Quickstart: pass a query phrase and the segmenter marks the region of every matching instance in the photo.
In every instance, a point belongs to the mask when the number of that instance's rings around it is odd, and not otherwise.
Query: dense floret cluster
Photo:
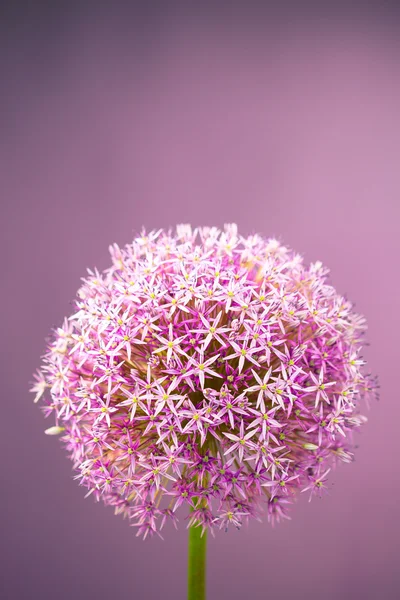
[[[189,525],[197,524],[205,528],[239,526],[249,517],[259,518],[264,503],[271,522],[287,516],[288,505],[298,491],[320,494],[326,487],[329,470],[337,460],[352,461],[351,433],[367,419],[358,413],[359,398],[376,394],[376,381],[366,373],[360,353],[366,321],[352,311],[352,305],[327,283],[327,270],[318,262],[306,267],[301,257],[273,239],[266,240],[259,236],[240,237],[234,224],[221,230],[205,227],[194,230],[183,224],[173,232],[145,232],[126,247],[110,246],[112,266],[102,273],[90,271],[78,293],[76,312],[55,331],[32,389],[44,402],[43,410],[56,420],[46,433],[60,433],[77,473],[76,478],[95,498],[115,507],[115,512],[127,515],[143,536],[159,531],[167,520],[177,521],[177,508],[190,505]]]

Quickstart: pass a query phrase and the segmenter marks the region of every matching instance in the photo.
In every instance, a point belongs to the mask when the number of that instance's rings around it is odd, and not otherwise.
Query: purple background
[[[2,447],[1,492],[2,598],[15,599],[185,598],[186,534],[184,522],[177,533],[167,528],[164,540],[140,541],[126,522],[92,499],[72,479],[71,467],[57,439],[42,434],[49,425],[27,391],[51,327],[60,324],[88,267],[108,267],[108,244],[126,244],[141,227],[158,228],[189,221],[194,225],[238,222],[241,232],[276,236],[311,260],[321,260],[330,267],[333,284],[352,299],[369,321],[367,360],[381,381],[381,398],[367,413],[370,420],[358,438],[357,462],[334,471],[330,496],[309,503],[302,496],[292,511],[292,520],[275,527],[254,523],[240,532],[220,533],[209,544],[208,583],[209,599],[278,598],[391,600],[399,597],[399,423],[398,375],[400,215],[400,75],[399,14],[389,5],[371,10],[341,9],[334,1],[318,11],[302,4],[276,12],[245,1],[241,8],[196,8],[117,12],[77,10],[70,3],[63,12],[12,9],[4,19],[1,35],[1,136],[0,141],[2,280],[1,336],[2,404],[0,427]]]

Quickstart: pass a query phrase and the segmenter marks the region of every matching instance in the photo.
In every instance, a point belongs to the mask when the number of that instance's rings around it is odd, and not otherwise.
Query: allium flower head
[[[258,517],[265,505],[270,522],[286,517],[289,504],[299,491],[309,491],[310,498],[326,489],[330,468],[338,461],[352,461],[351,434],[367,419],[358,413],[359,397],[376,394],[376,382],[365,371],[360,352],[366,323],[327,281],[328,271],[318,262],[305,267],[300,256],[273,239],[266,240],[257,235],[241,238],[235,225],[225,226],[224,231],[206,227],[193,230],[187,225],[179,225],[174,233],[161,231],[144,233],[123,249],[111,245],[112,266],[102,273],[89,271],[78,293],[76,312],[55,331],[32,389],[36,394],[35,401],[46,397],[43,409],[47,416],[54,414],[55,423],[46,433],[61,435],[76,471],[76,479],[94,496],[130,518],[143,536],[159,531],[167,520],[177,521],[178,508],[191,506],[189,525],[198,524],[204,529],[239,527],[247,517]]]

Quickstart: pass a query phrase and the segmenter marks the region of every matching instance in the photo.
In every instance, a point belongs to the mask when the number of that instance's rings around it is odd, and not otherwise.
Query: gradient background
[[[0,149],[2,278],[1,309],[1,538],[1,597],[7,599],[184,599],[186,582],[186,532],[184,522],[177,533],[167,528],[164,540],[139,541],[126,521],[85,495],[72,479],[71,467],[57,439],[42,435],[48,425],[28,392],[32,373],[39,365],[46,335],[72,310],[71,302],[87,267],[107,268],[109,243],[125,244],[142,228],[172,227],[176,222],[213,225],[237,221],[242,232],[275,236],[305,255],[307,261],[320,259],[331,268],[332,282],[369,319],[369,345],[364,354],[381,381],[381,399],[368,410],[369,422],[360,435],[355,464],[342,466],[333,474],[330,496],[309,503],[302,496],[292,512],[292,520],[272,529],[266,522],[218,536],[209,542],[208,599],[223,599],[390,600],[400,597],[399,440],[400,413],[398,377],[400,214],[400,15],[390,3],[348,8],[332,1],[319,8],[299,2],[273,9],[268,2],[186,6],[133,4],[130,10],[78,8],[71,2],[55,7],[30,8],[15,1],[1,16]]]

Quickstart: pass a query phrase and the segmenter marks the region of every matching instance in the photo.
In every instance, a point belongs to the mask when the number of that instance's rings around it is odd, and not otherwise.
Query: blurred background
[[[72,312],[72,301],[87,267],[107,268],[109,243],[126,244],[144,226],[149,229],[189,222],[196,226],[238,222],[241,233],[274,236],[304,255],[307,261],[320,260],[330,268],[333,285],[352,300],[369,321],[368,342],[364,355],[381,382],[381,399],[365,411],[370,420],[357,438],[356,461],[335,470],[329,496],[309,503],[302,496],[292,510],[292,520],[272,528],[266,522],[217,536],[209,542],[208,599],[237,600],[266,598],[320,600],[393,600],[400,597],[399,440],[400,410],[398,386],[400,211],[400,13],[395,3],[291,3],[249,2],[131,3],[129,9],[115,3],[11,3],[0,11],[0,70],[1,300],[1,520],[1,597],[7,599],[184,599],[186,586],[186,528],[165,530],[165,540],[137,540],[134,529],[102,504],[96,504],[73,479],[71,467],[58,440],[42,434],[48,425],[28,390],[51,328]]]

